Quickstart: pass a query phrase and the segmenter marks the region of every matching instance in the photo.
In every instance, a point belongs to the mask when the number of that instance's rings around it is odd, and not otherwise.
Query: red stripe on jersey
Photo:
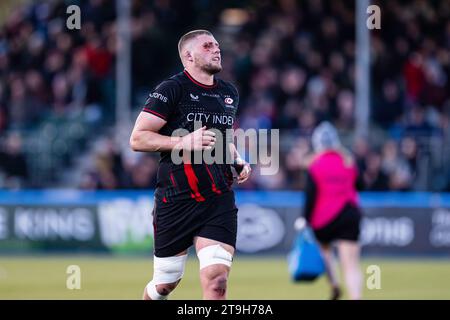
[[[192,191],[191,196],[193,198],[198,202],[206,201],[205,200],[205,199],[200,193],[198,187],[198,179],[193,169],[191,164],[184,164],[184,169],[191,191]]]
[[[166,120],[166,117],[165,117],[159,113],[147,108],[143,108],[143,111],[145,111],[153,114],[164,120]]]
[[[216,193],[216,194],[220,194],[222,193],[221,191],[217,189],[214,178],[211,173],[209,168],[207,164],[205,164],[206,169],[209,176],[211,180],[212,186],[212,191]]]
[[[173,186],[176,187],[177,187],[177,185],[175,181],[173,173],[171,171],[170,176],[170,178]]]
[[[213,88],[217,86],[217,82],[215,79],[213,85],[206,85],[201,83],[196,80],[189,74],[187,70],[183,70],[184,74],[194,83],[199,86],[208,89]]]

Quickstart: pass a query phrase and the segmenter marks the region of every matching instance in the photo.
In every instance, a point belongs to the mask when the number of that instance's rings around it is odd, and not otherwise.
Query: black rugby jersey
[[[216,78],[213,85],[205,85],[198,82],[185,70],[162,82],[150,94],[142,110],[168,121],[158,132],[163,135],[171,136],[174,131],[181,128],[190,132],[194,132],[194,121],[199,122],[208,129],[216,129],[222,132],[224,140],[223,146],[225,149],[227,144],[225,140],[232,141],[231,136],[225,137],[226,129],[232,129],[235,121],[239,98],[236,88],[230,83]],[[226,151],[223,150],[222,163],[195,163],[191,152],[192,164],[175,164],[171,158],[171,152],[162,152],[157,177],[157,183],[155,196],[157,200],[165,202],[184,199],[194,199],[198,201],[230,191],[233,180],[231,166],[225,162]]]

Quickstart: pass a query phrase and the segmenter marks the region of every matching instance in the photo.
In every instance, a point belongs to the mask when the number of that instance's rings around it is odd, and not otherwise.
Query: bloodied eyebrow
[[[206,48],[209,48],[215,46],[219,47],[219,44],[216,42],[215,42],[209,41],[211,42],[206,42],[202,45]]]

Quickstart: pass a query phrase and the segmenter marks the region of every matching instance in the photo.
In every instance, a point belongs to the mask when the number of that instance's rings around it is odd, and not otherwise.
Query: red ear
[[[193,58],[190,52],[191,51],[186,51],[186,56],[187,60],[192,62],[193,60]]]

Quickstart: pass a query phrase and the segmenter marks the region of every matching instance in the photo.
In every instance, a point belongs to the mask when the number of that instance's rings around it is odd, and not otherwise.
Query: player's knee
[[[168,257],[162,258],[154,257],[154,272],[152,281],[148,284],[146,288],[148,297],[153,300],[163,300],[167,298],[171,291],[173,291],[183,276],[184,275],[185,263],[188,255],[181,255],[183,256]]]
[[[202,275],[206,281],[206,285],[207,289],[213,292],[219,296],[225,295],[227,287],[228,276],[229,270],[227,266],[221,265],[216,265],[208,267],[202,270]]]
[[[154,300],[166,300],[171,292],[175,289],[178,284],[180,280],[174,283],[170,283],[158,284],[155,283],[154,279],[148,283],[145,289],[144,299],[147,300],[149,299]]]
[[[169,295],[176,287],[178,284],[180,280],[176,281],[178,282],[165,284],[160,284],[156,285],[156,289],[158,293],[159,294],[165,296]]]
[[[202,277],[206,283],[206,289],[215,293],[219,297],[224,296],[226,291],[228,275],[233,259],[232,254],[227,251],[220,245],[211,245],[199,250],[198,255]]]
[[[209,289],[213,292],[219,297],[221,297],[225,296],[227,288],[227,276],[223,275],[220,275],[211,280],[210,284],[209,285]]]

